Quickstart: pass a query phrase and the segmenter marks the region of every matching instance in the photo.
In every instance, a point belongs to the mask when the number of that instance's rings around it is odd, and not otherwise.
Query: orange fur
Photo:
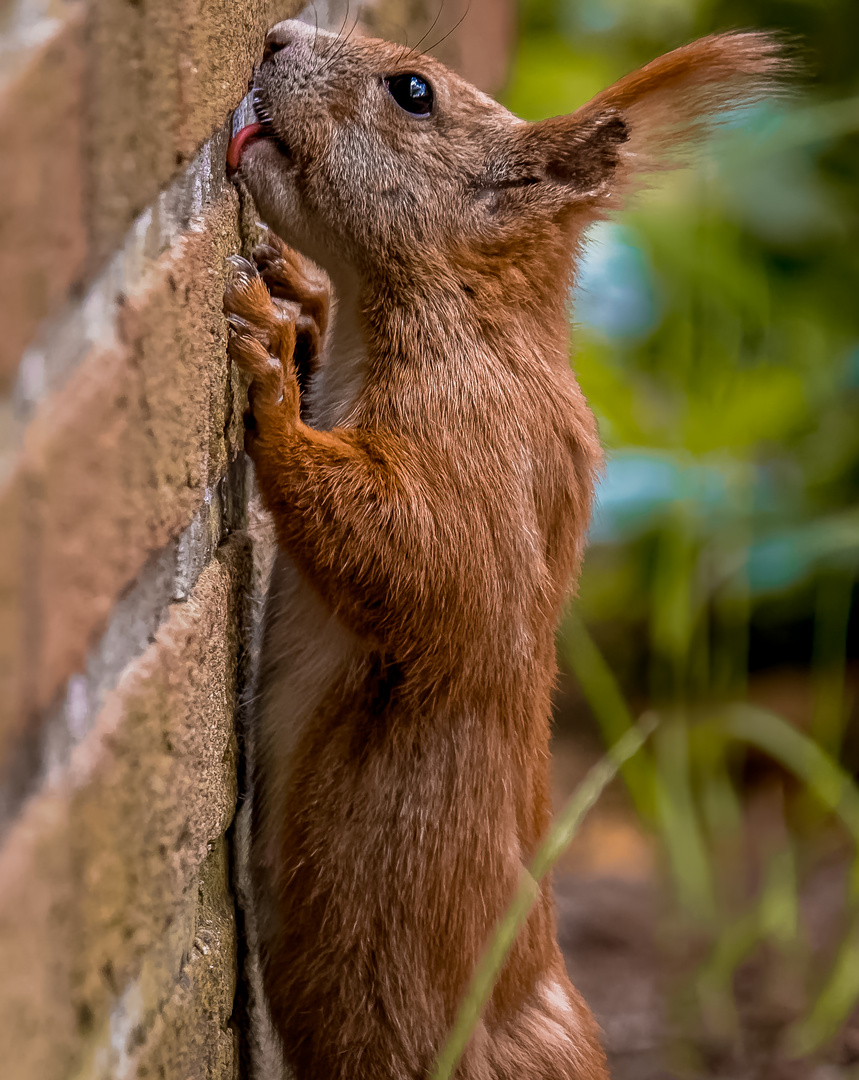
[[[658,167],[699,132],[708,112],[758,95],[779,64],[777,47],[763,34],[724,35],[698,41],[630,75],[571,116],[526,126],[428,57],[408,57],[388,43],[360,39],[341,46],[292,22],[274,29],[256,85],[267,138],[246,149],[240,172],[274,231],[326,267],[338,296],[332,331],[319,272],[271,235],[252,266],[244,263],[225,300],[235,331],[230,354],[253,381],[248,445],[282,550],[272,579],[260,677],[260,706],[253,722],[254,790],[251,866],[265,987],[287,1061],[299,1080],[413,1080],[427,1076],[479,957],[549,823],[549,723],[556,622],[578,575],[601,453],[595,423],[568,365],[567,303],[581,231],[632,186],[641,170]],[[607,1075],[595,1021],[567,978],[555,935],[551,890],[546,884],[459,1069],[461,1080],[600,1080]],[[411,71],[431,82],[437,98],[433,116],[417,119],[391,100],[380,77]],[[305,337],[308,367],[300,391],[294,359],[297,332]]]

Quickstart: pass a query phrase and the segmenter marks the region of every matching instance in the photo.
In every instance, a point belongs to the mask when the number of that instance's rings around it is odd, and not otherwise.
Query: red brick
[[[50,38],[13,61],[12,71],[0,83],[0,308],[6,317],[0,349],[0,393],[9,387],[24,348],[30,343],[41,320],[68,299],[71,287],[88,279],[109,255],[131,224],[224,121],[243,95],[268,24],[298,9],[300,0],[243,0],[229,5],[220,0],[160,0],[139,4],[109,0],[65,4]]]
[[[270,23],[295,12],[302,6],[300,0],[186,0],[153,0],[144,4],[118,3],[114,0],[92,0],[90,59],[91,75],[88,130],[92,177],[92,234],[95,251],[106,255],[132,221],[153,200],[172,175],[190,159],[246,93],[253,64],[259,58],[264,33]]]
[[[272,24],[294,15],[305,5],[301,0],[254,0],[250,2],[226,4],[223,0],[190,0],[186,12],[186,31],[181,73],[181,112],[176,151],[183,156],[192,155],[211,130],[222,125],[239,98],[246,93],[255,63],[260,61],[265,33]]]
[[[203,503],[207,489],[224,473],[229,458],[240,451],[240,415],[228,415],[232,393],[226,353],[226,328],[221,309],[227,254],[236,248],[236,196],[229,188],[207,217],[204,228],[190,232],[156,263],[136,294],[127,299],[120,313],[121,342],[91,351],[61,391],[43,404],[26,434],[22,464],[42,532],[34,538],[37,554],[28,585],[42,637],[33,660],[37,670],[35,708],[43,708],[72,673],[82,668],[89,649],[123,589],[132,582],[149,555],[183,530]]]
[[[226,845],[221,840],[207,861],[201,874],[200,901],[193,928],[193,944],[189,943],[188,957],[174,992],[152,1023],[141,1049],[134,1054],[127,1073],[142,1078],[168,1077],[177,1080],[237,1080],[238,1071],[236,1036],[229,1023],[233,1009],[236,979],[236,932],[233,899],[227,887],[228,874]]]
[[[91,233],[99,262],[115,244],[133,219],[142,211],[177,169],[175,138],[178,123],[182,25],[182,5],[171,0],[138,3],[92,0],[89,21],[90,76],[87,109],[87,154],[91,170]]]
[[[9,386],[22,352],[30,340],[40,319],[66,298],[70,287],[81,276],[86,252],[82,142],[82,120],[85,59],[83,36],[84,4],[67,4],[50,38],[30,53],[14,59],[15,72],[0,85],[0,309],[4,314],[3,334],[0,338],[0,393]]]
[[[232,966],[225,863],[221,857],[209,886],[200,881],[201,868],[232,818],[236,797],[233,724],[241,612],[249,565],[246,540],[236,535],[203,573],[188,603],[175,605],[146,655],[128,669],[66,771],[30,802],[0,849],[0,953],[3,957],[3,978],[0,982],[0,1044],[3,1048],[4,1080],[63,1080],[70,1075],[117,1075],[95,1069],[98,1047],[110,1046],[109,1018],[137,1008],[145,1027],[168,1008],[188,958],[201,943],[200,930],[207,917],[197,904],[200,887],[213,896],[224,937],[221,969]],[[219,977],[220,1013],[230,984]],[[187,1080],[195,1074],[167,1073],[171,1080]]]

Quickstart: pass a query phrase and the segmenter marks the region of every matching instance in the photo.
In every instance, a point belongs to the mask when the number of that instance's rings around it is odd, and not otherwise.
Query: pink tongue
[[[255,123],[243,128],[234,136],[229,145],[226,158],[228,175],[234,172],[240,167],[242,155],[247,144],[263,131],[263,125]]]

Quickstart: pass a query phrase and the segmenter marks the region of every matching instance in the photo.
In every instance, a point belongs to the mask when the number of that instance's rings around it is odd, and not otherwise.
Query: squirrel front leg
[[[245,448],[251,458],[256,461],[255,448],[261,432],[275,430],[297,423],[300,411],[300,391],[293,360],[297,337],[296,324],[301,314],[299,305],[285,300],[274,300],[256,268],[246,259],[234,257],[231,261],[238,272],[225,291],[224,310],[233,333],[228,346],[230,358],[249,379],[248,396],[249,407],[245,415]]]
[[[280,543],[343,621],[357,632],[401,654],[426,641],[427,619],[461,620],[458,564],[464,547],[444,524],[440,508],[452,498],[443,467],[424,450],[419,456],[406,440],[385,432],[343,429],[320,433],[300,420],[300,393],[293,360],[299,305],[272,297],[261,276],[247,260],[233,260],[240,271],[225,293],[225,310],[234,333],[229,344],[230,356],[250,378],[245,447],[255,464],[257,479],[264,503],[273,516]]]

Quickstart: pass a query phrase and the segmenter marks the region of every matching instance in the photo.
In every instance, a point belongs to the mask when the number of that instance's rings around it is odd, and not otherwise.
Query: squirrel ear
[[[546,205],[558,209],[580,201],[597,198],[609,190],[620,160],[620,148],[629,137],[628,123],[617,110],[611,108],[598,115],[581,120],[576,116],[561,116],[535,123],[519,124],[496,149],[475,185],[476,193],[481,197],[492,196],[492,206],[497,210],[499,201],[515,204],[520,209],[527,205],[537,208]]]
[[[611,109],[581,122],[574,116],[553,118],[529,126],[523,134],[521,145],[526,156],[547,181],[562,185],[566,190],[566,198],[573,201],[597,197],[610,189],[620,162],[620,149],[630,136],[628,121],[617,111]]]
[[[516,208],[559,210],[584,204],[596,215],[618,205],[646,174],[682,163],[688,150],[695,147],[724,115],[774,94],[784,76],[796,70],[779,38],[758,31],[711,35],[662,56],[610,86],[572,114],[532,124],[516,124],[478,181],[478,189],[516,202]]]

